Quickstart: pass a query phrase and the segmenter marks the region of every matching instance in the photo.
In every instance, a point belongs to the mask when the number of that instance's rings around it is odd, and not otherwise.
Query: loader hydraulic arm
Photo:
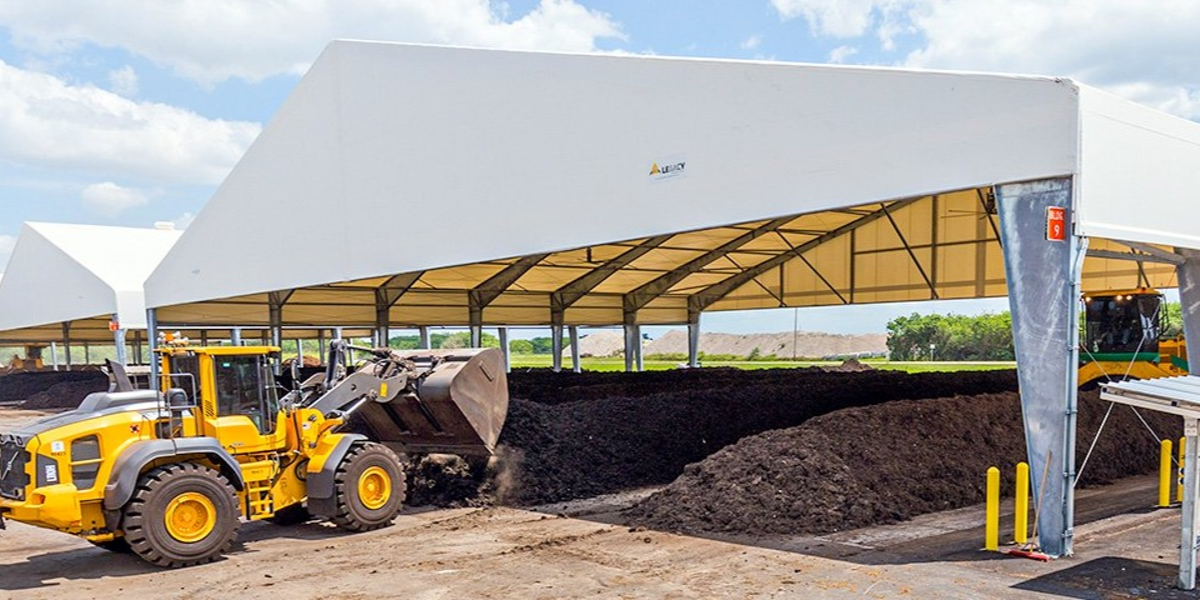
[[[417,384],[432,370],[418,371],[414,362],[396,355],[388,349],[353,346],[342,340],[336,340],[331,343],[329,359],[323,384],[302,403],[305,407],[315,409],[324,414],[335,413],[346,419],[368,402],[389,403],[402,395],[415,396]],[[352,350],[369,353],[372,357],[367,363],[348,375],[341,375],[349,370],[349,354]]]
[[[442,452],[469,455],[490,455],[494,450],[508,409],[508,389],[502,354],[496,349],[456,349],[401,351],[385,348],[369,348],[349,345],[341,339],[331,344],[327,368],[292,394],[296,405],[348,420],[355,415],[354,431],[368,432],[373,440],[401,447],[408,453]],[[371,357],[355,369],[349,359],[351,352],[365,353]]]

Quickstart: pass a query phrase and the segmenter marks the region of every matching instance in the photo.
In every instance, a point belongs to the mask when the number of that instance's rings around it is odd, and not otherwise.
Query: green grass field
[[[894,362],[883,360],[865,360],[864,363],[876,369],[900,370],[912,373],[940,371],[944,372],[1010,369],[1015,368],[1015,362]],[[759,361],[705,361],[702,366],[711,367],[732,367],[744,369],[796,368],[816,366],[838,366],[841,361]],[[582,369],[594,371],[624,371],[624,359],[620,357],[587,357],[582,359]],[[552,362],[550,355],[513,355],[511,361],[512,369],[531,368],[549,368]],[[678,368],[680,361],[667,361],[645,360],[644,365],[646,370],[666,370]],[[570,362],[567,358],[563,363],[565,368],[570,368]]]

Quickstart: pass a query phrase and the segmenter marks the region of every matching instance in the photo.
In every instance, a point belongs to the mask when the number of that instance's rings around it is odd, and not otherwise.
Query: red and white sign
[[[1047,222],[1046,239],[1050,241],[1065,241],[1066,237],[1066,208],[1062,207],[1048,207],[1047,212]]]

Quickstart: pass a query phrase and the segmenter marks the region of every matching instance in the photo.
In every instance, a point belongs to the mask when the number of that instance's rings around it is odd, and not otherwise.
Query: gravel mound
[[[1018,394],[1012,392],[925,400],[908,400],[841,410],[812,419],[801,425],[748,437],[695,464],[688,465],[680,478],[627,512],[633,523],[659,529],[689,533],[760,534],[824,533],[904,520],[920,514],[963,507],[984,501],[985,471],[990,466],[1001,467],[1004,493],[1011,494],[1013,466],[1025,458],[1024,438]],[[1127,406],[1115,408],[1079,482],[1083,486],[1107,483],[1121,477],[1155,472],[1159,445]],[[1109,405],[1095,393],[1081,394],[1077,454],[1081,462]],[[1160,435],[1179,436],[1178,418],[1148,413],[1142,415]],[[1032,478],[1040,477],[1041,468],[1031,465]]]

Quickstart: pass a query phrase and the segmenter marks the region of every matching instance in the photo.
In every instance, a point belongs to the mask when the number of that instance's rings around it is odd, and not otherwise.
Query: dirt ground
[[[356,599],[363,598],[859,598],[1196,598],[1172,589],[1178,553],[1178,510],[1146,511],[1154,497],[1152,478],[1139,478],[1079,493],[1078,556],[1043,564],[980,552],[982,508],[978,506],[918,517],[906,523],[855,530],[824,536],[768,536],[710,539],[632,528],[620,521],[621,510],[645,497],[653,489],[527,509],[498,507],[437,510],[406,509],[391,528],[363,534],[347,534],[319,522],[282,527],[260,522],[244,524],[233,554],[217,563],[170,572],[149,567],[133,557],[108,553],[70,536],[14,523],[0,534],[0,598],[53,598],[57,600],[104,597],[227,598],[246,593],[259,597]],[[0,408],[0,429],[10,429],[40,413]]]

